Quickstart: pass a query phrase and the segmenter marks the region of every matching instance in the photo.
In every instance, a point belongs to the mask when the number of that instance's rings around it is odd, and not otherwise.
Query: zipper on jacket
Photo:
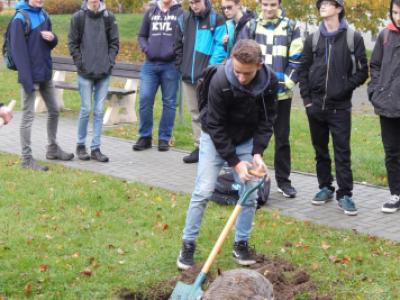
[[[325,110],[325,107],[327,95],[328,83],[329,75],[329,71],[331,52],[331,47],[332,47],[330,43],[328,41],[329,46],[328,51],[328,55],[327,70],[326,74],[325,89],[325,95],[323,99],[322,111],[323,110]]]
[[[199,20],[198,22],[198,17],[196,17],[196,30],[195,32],[193,53],[192,62],[192,71],[191,69],[192,84],[195,84],[194,76],[195,60],[196,50],[197,38],[198,26]]]

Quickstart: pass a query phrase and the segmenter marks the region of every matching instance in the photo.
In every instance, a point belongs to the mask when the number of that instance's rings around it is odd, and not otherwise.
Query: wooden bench
[[[140,74],[141,65],[128,63],[116,63],[112,71],[112,76],[123,78],[126,78],[126,80],[124,88],[114,87],[109,86],[107,98],[109,100],[109,104],[103,118],[103,125],[111,125],[121,123],[132,123],[137,122],[137,119],[135,111],[135,103]],[[56,96],[59,102],[60,109],[64,108],[63,93],[64,90],[73,90],[78,91],[78,85],[75,81],[74,83],[65,81],[67,72],[77,73],[77,70],[71,57],[52,56],[54,74],[53,75],[53,80],[56,90]],[[35,102],[35,112],[42,112],[46,111],[46,105],[38,92]]]

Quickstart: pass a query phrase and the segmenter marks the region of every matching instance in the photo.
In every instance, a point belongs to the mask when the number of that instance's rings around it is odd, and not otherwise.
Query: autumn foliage
[[[83,1],[79,0],[53,0],[51,1],[46,1],[45,3],[45,7],[46,11],[50,14],[69,14],[73,13],[78,10],[81,6]]]

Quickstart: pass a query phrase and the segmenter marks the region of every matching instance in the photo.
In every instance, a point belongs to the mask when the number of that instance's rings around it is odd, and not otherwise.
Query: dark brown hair
[[[253,40],[247,39],[243,39],[245,40],[239,40],[235,45],[233,48],[232,53],[232,57],[239,61],[240,63],[247,64],[257,64],[262,63],[262,54],[260,46]]]

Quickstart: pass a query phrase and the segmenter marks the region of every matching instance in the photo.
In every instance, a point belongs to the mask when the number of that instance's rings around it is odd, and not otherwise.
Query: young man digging
[[[351,164],[350,136],[351,132],[351,101],[353,90],[365,82],[368,76],[368,66],[363,37],[358,33],[351,30],[344,18],[344,5],[343,0],[325,1],[318,0],[316,5],[319,10],[322,21],[317,32],[315,32],[306,39],[304,47],[304,62],[300,67],[299,74],[300,90],[306,109],[310,130],[312,142],[316,155],[316,167],[319,189],[312,201],[313,205],[321,205],[331,200],[334,194],[333,179],[328,145],[330,135],[332,136],[336,171],[336,179],[338,186],[336,197],[339,208],[343,210],[346,215],[357,215],[357,209],[352,197],[353,183]],[[349,43],[354,45],[354,54],[351,50]]]
[[[210,81],[207,104],[201,111],[201,120],[202,130],[200,140],[199,163],[195,188],[188,208],[185,227],[183,231],[183,245],[177,261],[178,268],[186,270],[194,264],[193,257],[204,211],[208,200],[214,190],[215,184],[220,171],[226,161],[234,170],[235,180],[242,185],[240,194],[244,193],[244,185],[247,181],[252,186],[252,176],[247,172],[250,164],[266,170],[262,155],[268,144],[273,132],[273,124],[276,114],[276,96],[277,80],[272,71],[262,63],[262,55],[260,47],[254,40],[241,40],[233,47],[232,58],[227,61],[226,65],[220,65]],[[233,256],[237,263],[244,265],[256,263],[249,250],[248,244],[257,203],[257,193],[252,193],[247,200],[236,222],[236,232],[233,250]]]

